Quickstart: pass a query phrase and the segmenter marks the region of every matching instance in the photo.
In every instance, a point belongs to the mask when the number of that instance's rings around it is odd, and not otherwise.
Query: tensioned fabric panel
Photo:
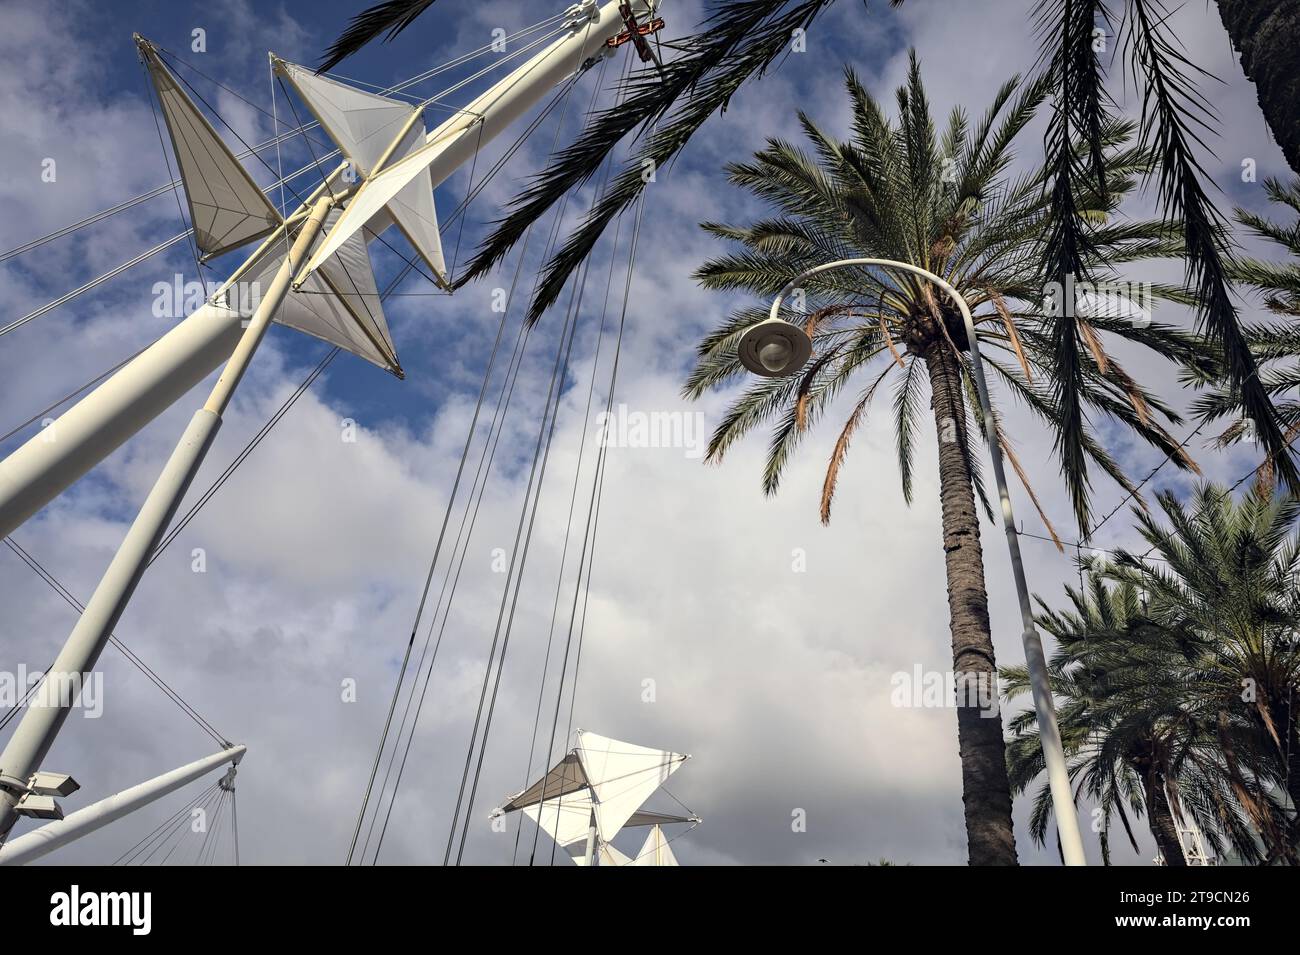
[[[290,290],[275,317],[276,322],[329,342],[401,377],[402,373],[383,310],[365,241],[360,234],[352,237],[321,270],[309,276],[300,288]],[[268,287],[286,254],[285,243],[275,242],[240,279],[230,291],[229,305],[250,316],[263,290]],[[331,228],[340,215],[334,209],[326,219],[325,228]]]
[[[299,65],[281,60],[277,64],[322,126],[361,175],[367,175],[416,111],[410,103],[358,89],[314,72]]]
[[[680,866],[662,829],[656,824],[648,834],[647,838],[640,851],[631,864],[638,866]]]
[[[638,827],[692,822],[697,820],[691,817],[638,810],[629,818],[623,827]]]
[[[624,866],[633,864],[633,860],[612,845],[601,845],[598,852],[598,858],[600,866]]]
[[[401,214],[405,202],[393,202],[410,186],[417,184],[432,195],[431,180],[428,165],[437,154],[438,150],[426,143],[423,147],[417,144],[411,153],[366,180],[356,194],[349,199],[345,213],[334,236],[323,244],[308,264],[308,269],[315,269],[333,253],[334,249],[354,233],[360,230],[385,208],[396,220]],[[421,252],[428,260],[434,257],[431,249],[428,254]],[[422,214],[419,218],[420,222],[426,221]]]
[[[602,839],[609,842],[637,810],[683,763],[687,757],[680,754],[636,745],[580,730],[575,750],[592,785],[598,828]]]
[[[548,800],[586,788],[588,784],[587,778],[575,753],[569,752],[562,760],[549,770],[543,778],[513,797],[502,806],[499,811],[510,812],[538,802],[544,798]]]
[[[181,87],[178,81],[152,50],[146,47],[145,58],[171,138],[181,177],[198,248],[207,255],[218,255],[265,236],[280,224],[281,216]]]
[[[585,789],[560,798],[526,806],[523,811],[561,846],[581,856],[589,832],[592,808],[589,790]]]
[[[430,171],[426,166],[384,207],[407,240],[430,267],[438,281],[446,283],[446,267],[436,212]],[[404,157],[424,143],[424,129],[422,123],[411,130],[396,151],[394,157]],[[376,216],[367,221],[367,229],[376,229]]]
[[[318,76],[307,68],[281,60],[277,67],[296,89],[318,121],[361,175],[370,177],[381,158],[418,111],[412,104],[355,88],[326,77]],[[375,188],[368,179],[348,202],[340,230],[332,240],[327,240],[309,264],[308,271],[314,271],[344,242],[363,228],[376,235],[394,223],[433,272],[435,279],[444,285],[446,268],[436,214],[431,177],[425,163],[398,180],[384,180],[385,188]],[[416,120],[405,133],[386,164],[389,169],[425,144],[425,124]]]

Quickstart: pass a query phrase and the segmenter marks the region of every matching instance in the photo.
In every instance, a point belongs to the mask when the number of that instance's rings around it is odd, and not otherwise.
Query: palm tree
[[[1040,598],[1036,624],[1054,638],[1056,647],[1049,669],[1063,742],[1077,794],[1087,794],[1100,813],[1098,830],[1104,864],[1111,864],[1111,826],[1117,818],[1135,852],[1139,850],[1129,816],[1146,817],[1148,828],[1167,865],[1183,867],[1187,863],[1178,833],[1179,815],[1189,816],[1201,829],[1214,853],[1222,855],[1225,843],[1222,833],[1243,858],[1255,862],[1259,857],[1250,826],[1217,771],[1219,739],[1214,721],[1198,720],[1182,707],[1181,691],[1190,666],[1183,644],[1151,620],[1145,592],[1129,581],[1112,584],[1094,566],[1087,575],[1086,591],[1065,587],[1070,609],[1053,610]],[[1033,712],[1025,709],[1009,720],[1013,736],[1008,745],[1008,771],[1014,794],[1023,793],[1042,773],[1045,764]],[[1031,836],[1044,845],[1053,805],[1045,782],[1036,794],[1030,821]],[[1028,677],[1024,666],[1002,668],[1004,695],[1009,703],[1029,691]]]
[[[974,129],[961,109],[953,109],[942,139],[935,131],[915,55],[907,83],[898,93],[899,121],[892,123],[851,71],[846,72],[853,134],[850,142],[834,140],[803,113],[799,118],[814,155],[775,139],[751,161],[728,166],[730,178],[776,208],[777,215],[745,226],[704,224],[714,236],[740,244],[739,251],[707,262],[696,274],[705,287],[772,296],[795,274],[811,265],[852,256],[890,257],[932,270],[954,285],[969,302],[988,348],[988,373],[1050,427],[1060,416],[1051,394],[1054,356],[1032,249],[1048,213],[1043,168],[1017,178],[1007,175],[1013,143],[1045,98],[1046,84],[1008,80]],[[936,301],[926,283],[869,270],[837,270],[808,280],[802,323],[814,341],[813,356],[801,376],[764,380],[741,393],[711,438],[707,459],[717,462],[740,436],[764,422],[775,422],[762,484],[772,494],[800,440],[853,378],[865,378],[833,449],[820,501],[821,519],[828,523],[835,490],[854,434],[887,379],[897,378],[893,404],[903,495],[912,499],[914,451],[926,384],[938,439],[940,492],[954,669],[963,686],[993,687],[995,672],[975,496],[983,494],[970,432],[982,422],[965,355],[968,347],[961,317],[950,303]],[[1193,466],[1158,421],[1175,422],[1179,416],[1130,377],[1104,346],[1105,332],[1177,361],[1196,363],[1202,351],[1196,339],[1117,308],[1112,315],[1102,308],[1079,325],[1089,337],[1080,398],[1092,412],[1119,422],[1187,467]],[[1001,723],[968,699],[957,706],[970,863],[1016,862]],[[1179,253],[1179,239],[1159,222],[1118,220],[1114,207],[1152,160],[1130,144],[1133,124],[1116,122],[1107,129],[1107,195],[1093,194],[1091,213],[1099,223],[1093,268]],[[739,335],[767,311],[763,305],[740,308],[704,340],[684,391],[692,398],[744,375],[735,349]],[[1091,431],[1080,433],[1080,455],[1127,488],[1131,484]],[[1077,513],[1087,515],[1087,468],[1071,486]],[[999,422],[999,443],[1023,482],[1023,471]],[[1159,286],[1154,293],[1179,298],[1181,290]]]
[[[571,275],[593,248],[609,223],[640,196],[647,162],[663,169],[711,115],[724,108],[747,81],[766,72],[788,49],[793,29],[807,30],[834,0],[713,0],[698,31],[675,45],[680,54],[661,69],[636,70],[624,84],[621,107],[594,115],[581,136],[510,203],[510,212],[484,241],[457,285],[487,273],[560,197],[595,174],[609,153],[633,131],[641,131],[640,146],[585,219],[547,263],[529,310],[533,322],[556,300]],[[1288,452],[1275,411],[1261,382],[1229,290],[1230,251],[1220,216],[1208,192],[1196,149],[1214,119],[1196,88],[1198,69],[1183,56],[1169,27],[1166,0],[1123,0],[1125,35],[1133,75],[1144,80],[1142,138],[1156,147],[1158,159],[1145,173],[1156,178],[1167,219],[1182,229],[1190,283],[1203,326],[1219,347],[1232,392],[1289,488],[1300,493],[1300,473]],[[1094,189],[1104,190],[1105,130],[1111,128],[1111,103],[1105,91],[1105,45],[1095,31],[1116,33],[1108,0],[1034,0],[1042,36],[1044,73],[1056,88],[1056,104],[1045,141],[1049,173],[1039,185],[1052,197],[1052,213],[1037,263],[1044,279],[1065,285],[1067,277],[1086,282],[1096,240],[1087,216],[1089,189],[1078,184],[1082,173],[1091,177]],[[1284,149],[1300,135],[1300,98],[1294,95],[1296,72],[1287,68],[1295,51],[1296,0],[1220,0],[1221,14],[1249,75],[1254,71],[1267,117]],[[1050,328],[1057,372],[1053,391],[1061,412],[1054,425],[1065,477],[1082,472],[1083,415],[1080,399],[1089,340],[1064,309]],[[358,14],[323,59],[320,69],[329,69],[379,35],[391,40],[432,4],[432,0],[384,0]],[[1300,173],[1295,153],[1287,151],[1294,170]]]
[[[1138,531],[1150,547],[1144,555],[1118,551],[1108,577],[1145,590],[1150,600],[1149,616],[1184,648],[1195,665],[1176,689],[1183,711],[1217,727],[1225,777],[1274,855],[1295,862],[1300,829],[1295,808],[1300,806],[1300,599],[1300,499],[1269,494],[1255,487],[1237,503],[1225,486],[1206,485],[1199,488],[1188,507],[1167,491],[1157,497],[1170,527],[1162,527],[1151,514],[1135,509]],[[1279,823],[1266,795],[1274,787],[1287,795],[1287,818]]]

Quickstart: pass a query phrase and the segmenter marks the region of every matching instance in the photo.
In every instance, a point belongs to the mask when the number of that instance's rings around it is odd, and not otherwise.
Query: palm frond
[[[1109,22],[1109,9],[1101,0],[1043,0],[1037,8],[1048,72],[1056,81],[1057,100],[1045,136],[1046,172],[1051,215],[1040,258],[1042,277],[1064,291],[1070,281],[1091,281],[1088,264],[1093,248],[1083,197],[1088,178],[1103,196],[1106,191],[1102,135],[1110,109],[1105,92],[1103,68],[1094,42],[1098,21]],[[1061,294],[1055,310],[1052,335],[1055,368],[1054,395],[1060,414],[1054,448],[1080,525],[1087,527],[1089,487],[1082,451],[1083,416],[1078,397],[1083,377],[1078,336],[1072,309]],[[1082,140],[1087,148],[1076,149],[1076,140]]]
[[[320,60],[316,72],[321,73],[331,70],[373,40],[383,34],[385,42],[390,41],[403,31],[432,4],[435,0],[384,0],[369,7],[352,17],[347,28],[330,46]]]
[[[1229,290],[1231,253],[1225,237],[1223,220],[1201,184],[1206,175],[1194,151],[1197,146],[1204,147],[1200,133],[1213,127],[1214,116],[1195,85],[1195,73],[1205,74],[1180,52],[1166,22],[1168,12],[1162,0],[1130,0],[1133,24],[1130,32],[1131,70],[1145,78],[1143,105],[1143,141],[1152,143],[1161,158],[1157,182],[1167,216],[1182,223],[1189,285],[1194,288],[1201,303],[1199,318],[1209,338],[1221,348],[1228,381],[1285,483],[1293,492],[1300,492],[1300,474],[1286,444],[1273,404],[1258,377],[1258,370]]]
[[[715,0],[701,28],[679,46],[686,52],[658,69],[637,70],[624,82],[618,106],[596,114],[581,135],[511,202],[509,213],[486,239],[458,282],[458,286],[490,270],[552,205],[570,190],[590,179],[610,152],[635,129],[648,129],[642,144],[578,227],[546,264],[528,313],[533,323],[556,300],[569,277],[594,246],[608,224],[640,195],[648,182],[643,177],[645,168],[664,169],[708,118],[724,107],[746,81],[768,69],[789,47],[792,30],[806,29],[833,0]]]

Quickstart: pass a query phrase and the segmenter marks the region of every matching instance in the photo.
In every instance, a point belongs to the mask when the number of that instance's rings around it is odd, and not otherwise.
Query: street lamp
[[[815,266],[797,275],[778,293],[771,306],[768,319],[751,326],[740,338],[739,360],[750,371],[763,377],[783,377],[798,373],[811,355],[811,339],[802,329],[777,317],[783,298],[811,276],[840,267],[871,266],[901,270],[926,279],[947,293],[961,312],[970,346],[971,364],[984,419],[987,438],[1000,499],[1004,526],[1022,618],[1022,640],[1063,857],[1067,865],[1087,865],[1056,716],[1041,639],[1035,627],[1012,508],[972,314],[962,295],[942,278],[920,267],[897,261],[873,258],[852,258]]]
[[[811,354],[812,346],[810,338],[802,329],[774,316],[752,326],[742,335],[738,348],[740,361],[751,372],[764,377],[781,377],[794,374],[806,363]]]

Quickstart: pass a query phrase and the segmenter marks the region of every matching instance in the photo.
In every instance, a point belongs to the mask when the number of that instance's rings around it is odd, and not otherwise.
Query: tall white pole
[[[209,305],[202,307],[0,463],[0,538],[10,533],[218,367],[241,337],[240,316],[234,311]],[[547,93],[572,74],[581,53],[601,50],[605,40],[619,33],[623,27],[616,0],[599,7],[593,2],[570,7],[569,34],[556,40],[426,136],[426,142],[445,144],[429,165],[433,186],[437,187],[486,144],[540,102]],[[659,1],[633,0],[632,7],[638,18],[655,11]]]
[[[593,806],[591,812],[583,862],[583,866],[596,866],[596,849],[598,825],[595,811]]]
[[[90,673],[146,569],[148,560],[159,543],[220,426],[222,414],[283,299],[297,270],[306,260],[334,199],[324,196],[318,199],[243,333],[204,407],[196,412],[61,651],[49,670],[0,756],[0,837],[9,831],[15,819],[14,808],[25,792],[28,779],[36,772],[78,696],[84,675]]]
[[[796,276],[773,300],[768,319],[777,319],[783,298],[809,277],[833,269],[852,266],[868,266],[901,270],[928,280],[944,291],[956,304],[962,315],[970,347],[972,369],[984,418],[986,435],[1001,503],[1003,522],[1019,604],[1022,624],[1022,640],[1045,763],[1064,860],[1067,865],[1087,865],[1060,735],[1042,642],[1035,625],[1003,462],[972,314],[963,296],[945,280],[929,271],[908,263],[876,258],[852,258],[816,266]]]
[[[225,764],[237,765],[246,751],[245,745],[238,745],[181,767],[125,790],[14,839],[0,847],[0,865],[18,865],[27,863],[147,805]]]

